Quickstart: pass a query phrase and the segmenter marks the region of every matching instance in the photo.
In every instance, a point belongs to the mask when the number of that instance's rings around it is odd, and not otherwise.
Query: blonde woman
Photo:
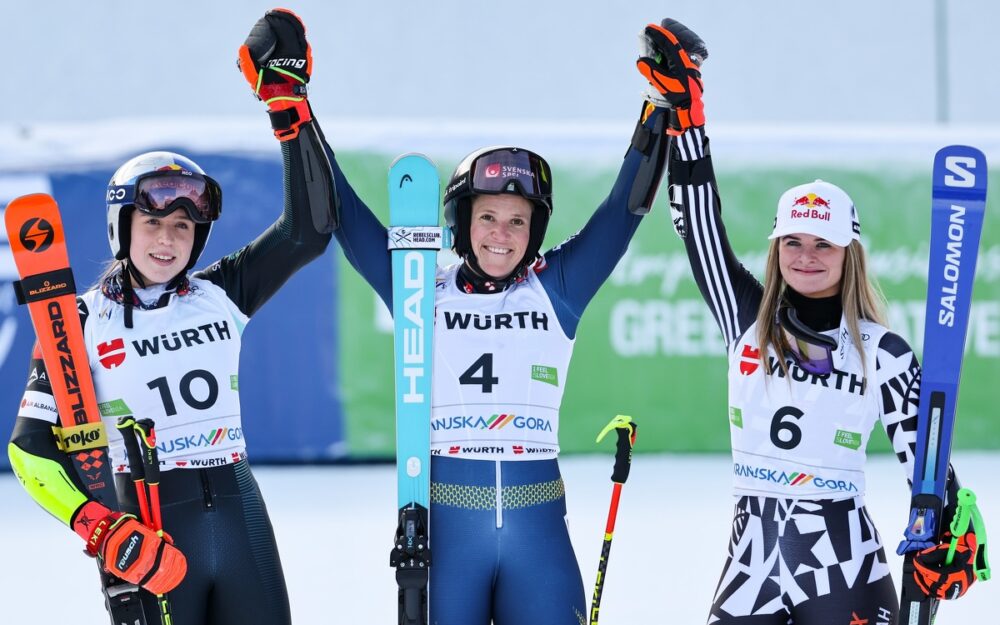
[[[847,192],[821,179],[791,188],[779,198],[763,285],[738,262],[728,242],[704,124],[701,74],[670,29],[650,24],[645,34],[659,52],[639,59],[639,69],[673,109],[669,171],[675,231],[683,238],[697,284],[722,331],[728,354],[729,410],[736,502],[729,551],[709,616],[709,623],[758,625],[871,623],[894,622],[898,604],[882,543],[864,504],[866,448],[876,421],[880,420],[908,477],[912,476],[921,369],[909,345],[885,326],[881,299],[867,272],[858,213]],[[974,536],[965,535],[954,569],[961,572],[974,548]],[[935,563],[934,548],[920,554],[932,576],[955,574]]]

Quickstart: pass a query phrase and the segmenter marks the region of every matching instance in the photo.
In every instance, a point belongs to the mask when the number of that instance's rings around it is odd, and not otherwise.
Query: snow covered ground
[[[728,494],[730,463],[726,455],[636,455],[629,481],[624,487],[601,612],[601,623],[638,625],[658,623],[703,624],[724,559],[732,502]],[[395,584],[387,563],[394,523],[394,468],[388,464],[363,466],[259,467],[255,470],[275,525],[296,623],[395,623]],[[106,623],[93,563],[81,554],[80,539],[45,514],[21,489],[14,476],[0,473],[0,556],[5,572],[0,591],[0,623]],[[566,457],[561,463],[567,485],[571,532],[588,592],[592,590],[611,490],[612,445],[600,455]],[[874,456],[869,462],[867,503],[886,543],[894,548],[907,517],[908,497],[897,462],[889,456]],[[996,480],[1000,454],[963,452],[956,455],[956,464],[965,484],[976,491],[988,526],[1000,537],[1000,486]],[[943,605],[936,625],[994,623],[1000,603],[1000,581],[975,585],[964,599]],[[899,557],[889,554],[893,571],[899,571]]]

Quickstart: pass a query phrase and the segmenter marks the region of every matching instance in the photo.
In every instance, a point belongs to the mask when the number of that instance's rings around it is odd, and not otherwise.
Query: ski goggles
[[[551,172],[546,161],[532,151],[516,148],[499,148],[480,155],[472,162],[467,182],[467,192],[474,194],[496,194],[516,192],[527,199],[540,201],[549,206],[552,193]]]
[[[786,305],[780,305],[776,313],[775,324],[782,332],[787,348],[787,352],[803,370],[813,374],[823,375],[833,372],[833,353],[838,347],[836,339],[813,330],[800,321],[794,308]]]
[[[219,184],[208,176],[181,170],[165,170],[147,173],[137,177],[133,185],[108,186],[108,203],[131,204],[146,215],[165,216],[179,209],[183,209],[192,221],[199,224],[205,224],[217,220],[221,214],[222,194]]]

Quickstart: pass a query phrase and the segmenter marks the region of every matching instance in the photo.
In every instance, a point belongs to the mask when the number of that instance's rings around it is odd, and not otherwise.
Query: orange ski
[[[45,194],[31,194],[14,199],[6,207],[5,220],[10,246],[21,280],[14,285],[18,301],[27,304],[50,381],[62,428],[57,428],[60,447],[70,455],[79,474],[94,497],[112,509],[118,509],[108,455],[108,441],[99,412],[76,302],[76,288],[69,262],[63,225],[56,200]]]

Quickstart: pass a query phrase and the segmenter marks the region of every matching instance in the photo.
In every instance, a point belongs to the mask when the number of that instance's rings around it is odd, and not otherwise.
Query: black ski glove
[[[300,125],[313,119],[307,101],[307,87],[312,69],[311,48],[306,38],[304,25],[299,17],[289,10],[280,8],[268,11],[255,25],[239,50],[237,65],[250,85],[255,95],[267,105],[276,137],[282,141],[296,138]]]

